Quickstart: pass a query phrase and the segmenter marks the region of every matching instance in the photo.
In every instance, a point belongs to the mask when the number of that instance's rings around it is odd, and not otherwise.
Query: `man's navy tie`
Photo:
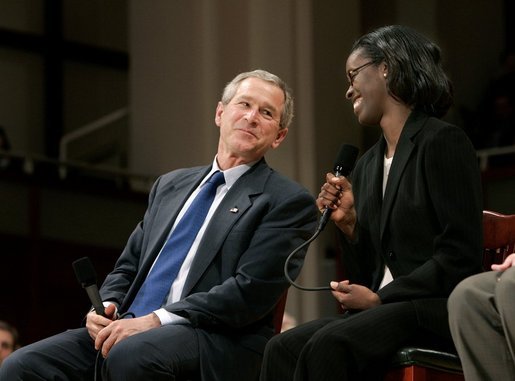
[[[143,316],[161,307],[171,287],[172,283],[177,276],[181,266],[191,247],[204,221],[212,203],[219,185],[225,183],[223,172],[217,171],[211,177],[203,186],[174,230],[163,248],[157,260],[137,294],[129,310],[130,312],[134,313],[136,317]]]

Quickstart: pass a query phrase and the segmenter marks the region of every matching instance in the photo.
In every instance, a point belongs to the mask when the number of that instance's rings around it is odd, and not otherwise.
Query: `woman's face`
[[[346,97],[351,101],[354,113],[361,125],[379,125],[385,109],[388,93],[386,82],[387,71],[385,63],[372,63],[371,59],[364,55],[362,50],[358,49],[348,57],[346,65],[346,71],[349,82],[349,87],[346,93]]]

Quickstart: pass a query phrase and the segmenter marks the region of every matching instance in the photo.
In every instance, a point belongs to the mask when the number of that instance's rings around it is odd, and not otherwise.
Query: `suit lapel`
[[[149,246],[152,254],[153,260],[163,245],[177,216],[187,199],[209,171],[211,167],[196,168],[194,172],[184,175],[177,179],[172,179],[168,189],[164,191],[165,193],[159,205],[153,224],[152,234],[149,238]]]
[[[192,289],[219,252],[227,236],[235,224],[247,211],[252,205],[252,197],[263,193],[264,185],[270,173],[270,169],[264,160],[262,160],[238,179],[224,198],[213,215],[209,224],[200,243],[184,286],[181,298],[189,294]]]
[[[128,307],[128,303],[131,302],[136,293],[147,276],[149,271],[164,243],[176,218],[184,203],[189,196],[212,167],[199,167],[177,177],[173,177],[166,183],[160,183],[159,195],[163,194],[162,200],[155,206],[157,210],[153,219],[144,223],[152,223],[145,228],[150,234],[146,245],[147,249],[142,254],[142,262],[137,275],[122,305],[123,308]],[[160,181],[166,181],[161,179]]]
[[[386,186],[381,213],[380,236],[382,241],[383,236],[391,210],[395,200],[401,178],[410,157],[415,147],[413,140],[413,138],[422,128],[427,118],[416,111],[413,111],[406,122],[398,142]]]
[[[380,224],[382,205],[383,200],[382,193],[382,181],[383,161],[382,159],[384,155],[385,143],[384,138],[380,138],[382,139],[373,147],[374,153],[372,160],[368,164],[365,173],[371,174],[367,177],[371,180],[371,184],[367,188],[368,195],[366,199],[370,203],[368,208],[369,212],[370,230],[373,232],[372,236],[378,237],[379,235]]]

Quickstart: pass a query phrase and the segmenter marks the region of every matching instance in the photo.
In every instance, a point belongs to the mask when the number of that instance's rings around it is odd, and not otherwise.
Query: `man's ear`
[[[271,147],[274,149],[278,147],[282,142],[285,138],[288,132],[288,128],[283,128],[278,131],[276,138],[272,144]]]
[[[217,105],[216,111],[215,114],[215,124],[220,127],[221,121],[221,115],[222,115],[224,110],[224,106],[222,102],[220,100]]]

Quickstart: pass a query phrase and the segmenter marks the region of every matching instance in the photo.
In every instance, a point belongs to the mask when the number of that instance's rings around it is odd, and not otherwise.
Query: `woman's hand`
[[[351,239],[353,239],[356,222],[356,211],[354,207],[354,197],[352,191],[352,186],[346,177],[337,177],[330,173],[326,173],[326,183],[322,185],[321,190],[316,201],[317,206],[322,214],[326,208],[332,209],[330,220],[333,220],[340,230]]]
[[[381,301],[378,295],[368,288],[357,284],[350,284],[348,280],[345,280],[340,282],[333,281],[329,284],[333,290],[332,293],[341,305],[344,310],[352,309],[359,310],[365,310],[380,305]]]

